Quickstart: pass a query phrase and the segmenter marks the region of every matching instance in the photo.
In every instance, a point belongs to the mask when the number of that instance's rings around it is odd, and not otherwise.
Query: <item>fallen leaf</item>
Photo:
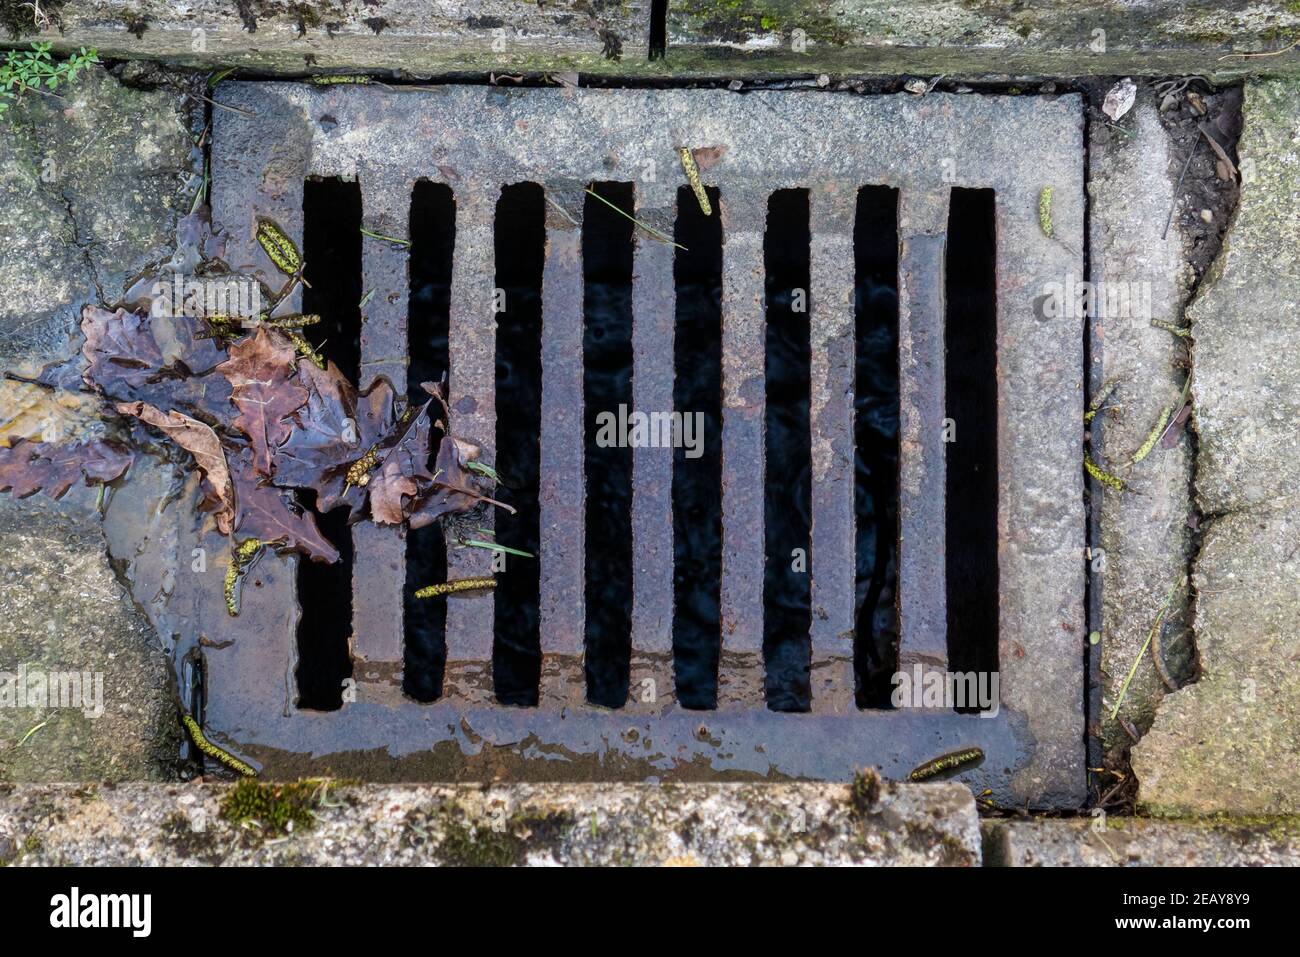
[[[236,511],[233,487],[224,450],[216,433],[210,426],[174,410],[165,413],[143,401],[116,404],[118,413],[135,417],[161,431],[192,455],[216,496],[214,515],[218,529],[224,534],[230,535]]]
[[[1125,77],[1113,86],[1107,94],[1102,105],[1102,111],[1113,121],[1117,121],[1125,115],[1133,106],[1136,98],[1137,86],[1131,78]]]
[[[1191,414],[1192,408],[1191,402],[1187,402],[1171,420],[1166,427],[1160,439],[1160,446],[1164,449],[1172,449],[1177,443],[1180,435]]]
[[[434,399],[429,399],[403,427],[395,443],[383,454],[381,463],[371,479],[368,487],[371,516],[374,521],[381,524],[401,524],[409,515],[411,504],[435,477],[427,470],[431,450],[432,428],[426,412]]]
[[[293,415],[290,435],[273,455],[273,481],[279,486],[313,489],[317,494],[316,509],[323,513],[343,504],[349,505],[351,521],[359,519],[366,500],[366,488],[347,481],[347,474],[354,464],[391,435],[397,423],[394,389],[386,379],[378,378],[368,391],[360,395],[331,361],[323,371],[305,358],[298,361],[298,380],[307,392],[307,401]]]
[[[273,452],[289,437],[292,427],[287,418],[307,402],[308,391],[297,383],[294,345],[283,335],[260,324],[254,333],[229,347],[230,358],[216,368],[229,380],[232,388],[231,400],[241,412],[233,424],[249,436],[253,454],[253,464],[264,476],[271,477]]]
[[[117,387],[140,388],[161,373],[165,363],[160,349],[155,339],[147,316],[120,309],[113,313],[95,306],[87,306],[83,309],[81,328],[86,340],[81,351],[88,363],[84,373],[86,383],[97,387],[112,397]]]
[[[151,318],[145,314],[119,310],[112,312],[93,306],[83,308],[81,327],[86,340],[81,351],[86,362],[82,372],[83,382],[117,402],[143,402],[150,405],[171,408],[182,407],[220,422],[227,413],[231,387],[225,377],[211,372],[195,376],[183,362],[167,363]],[[169,334],[181,334],[193,320],[170,320]],[[176,347],[184,354],[185,344]]]
[[[409,517],[410,528],[416,529],[429,525],[448,514],[468,511],[482,501],[491,501],[486,494],[488,483],[474,475],[467,467],[469,463],[477,460],[482,451],[478,446],[464,439],[447,434],[440,443],[435,465],[435,475],[429,491],[416,504]]]
[[[84,478],[87,485],[114,481],[127,471],[134,458],[132,451],[107,440],[95,439],[79,443],[49,443],[20,440],[11,447],[0,447],[0,491],[11,491],[15,498],[23,498],[40,491],[56,500],[62,497],[77,480]]]
[[[295,551],[319,562],[332,563],[339,561],[338,549],[320,532],[312,513],[301,508],[294,499],[291,491],[264,484],[254,461],[255,454],[251,448],[244,448],[230,459],[237,509],[234,530],[238,538],[254,538],[284,551]]]

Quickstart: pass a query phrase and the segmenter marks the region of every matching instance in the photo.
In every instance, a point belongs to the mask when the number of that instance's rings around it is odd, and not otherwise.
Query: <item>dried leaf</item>
[[[136,417],[161,431],[192,455],[205,476],[216,497],[215,518],[218,529],[224,534],[230,535],[236,512],[233,486],[225,454],[218,437],[211,427],[175,410],[165,413],[144,402],[117,403],[116,408],[119,413]]]
[[[1160,439],[1160,444],[1163,449],[1171,449],[1176,446],[1181,433],[1191,414],[1192,406],[1191,402],[1186,402],[1175,417],[1169,423]]]
[[[263,484],[253,460],[254,454],[251,449],[244,449],[230,459],[237,504],[237,515],[234,525],[234,533],[241,538],[255,539],[280,550],[294,551],[320,562],[333,563],[339,560],[339,552],[320,531],[312,514],[300,508],[293,498],[293,493],[271,485]]]
[[[82,353],[88,363],[83,376],[87,384],[98,387],[110,396],[116,395],[119,387],[140,388],[162,373],[165,363],[146,315],[128,312],[122,309],[112,312],[93,306],[83,308],[81,328],[85,337]]]
[[[1117,121],[1125,115],[1134,105],[1137,91],[1136,85],[1131,78],[1125,77],[1113,86],[1107,94],[1102,105],[1103,112],[1113,121]]]
[[[382,524],[400,524],[408,517],[412,503],[435,477],[428,471],[428,463],[431,452],[431,426],[427,414],[430,398],[402,428],[395,442],[382,457],[381,464],[369,483],[369,496],[371,516],[375,522]]]
[[[442,439],[437,453],[435,475],[430,491],[417,503],[410,516],[409,525],[414,530],[433,523],[448,514],[468,511],[483,501],[492,501],[485,495],[491,484],[474,475],[468,468],[468,463],[476,460],[481,452],[480,448],[467,440],[448,435]]]
[[[231,400],[241,412],[233,424],[249,436],[253,453],[253,465],[266,477],[272,476],[272,454],[289,436],[292,426],[286,419],[306,403],[308,392],[298,384],[295,366],[295,348],[286,337],[259,325],[253,335],[231,346],[229,359],[217,367],[232,385]]]
[[[82,350],[86,363],[82,376],[84,382],[109,398],[121,402],[143,402],[150,405],[171,408],[182,407],[217,421],[227,414],[230,394],[230,383],[220,374],[191,375],[191,369],[183,362],[167,363],[157,330],[149,316],[118,309],[115,313],[88,305],[82,312],[82,330],[86,340]],[[210,361],[200,350],[188,350],[187,342],[192,342],[194,319],[169,319],[165,331],[170,342],[168,349],[197,361]]]
[[[394,391],[387,379],[379,378],[367,392],[360,395],[332,362],[322,371],[305,358],[298,361],[298,381],[307,391],[307,401],[294,415],[292,428],[287,439],[273,455],[273,472],[275,485],[311,489],[317,492],[316,510],[326,512],[341,504],[348,504],[353,522],[359,518],[366,499],[366,489],[348,481],[346,476],[356,462],[391,435],[397,423]]]
[[[35,442],[20,440],[11,447],[0,447],[0,491],[10,490],[15,498],[23,498],[40,491],[56,500],[62,497],[78,479],[84,478],[87,485],[114,481],[125,473],[134,459],[131,451],[107,440],[95,439],[86,442],[73,444]]]

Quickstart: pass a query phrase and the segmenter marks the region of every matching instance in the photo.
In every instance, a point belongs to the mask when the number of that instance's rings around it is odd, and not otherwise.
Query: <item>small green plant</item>
[[[55,61],[50,53],[51,45],[47,43],[34,43],[31,50],[9,52],[0,68],[0,118],[17,98],[28,91],[53,94],[60,86],[72,83],[81,70],[99,61],[96,51],[82,48],[62,61]]]

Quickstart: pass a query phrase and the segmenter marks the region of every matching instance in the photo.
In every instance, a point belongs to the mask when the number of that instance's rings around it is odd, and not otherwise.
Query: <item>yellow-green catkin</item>
[[[492,589],[496,587],[496,580],[491,577],[456,579],[423,587],[414,592],[414,596],[419,599],[430,598],[477,590]]]
[[[291,314],[280,317],[263,319],[262,322],[269,327],[280,329],[297,329],[318,324],[322,320],[318,314]]]
[[[350,466],[345,476],[347,488],[355,485],[361,487],[368,486],[370,479],[370,473],[378,463],[377,445],[373,445],[364,455]]]
[[[928,761],[920,765],[911,772],[909,776],[913,782],[921,782],[935,777],[943,773],[983,759],[984,754],[980,748],[970,748],[950,753]]]
[[[286,328],[285,334],[299,354],[309,359],[320,369],[325,369],[325,362],[323,357],[315,347],[299,332]]]
[[[298,276],[301,272],[303,264],[300,254],[292,241],[274,222],[268,219],[260,219],[257,225],[256,238],[274,264],[284,273],[289,276]]]
[[[308,79],[311,84],[320,86],[346,84],[366,85],[372,83],[374,78],[363,74],[331,74],[313,76]]]
[[[1130,464],[1137,464],[1144,460],[1154,448],[1166,429],[1174,408],[1173,406],[1167,406],[1161,412],[1153,428],[1132,458]]]
[[[710,216],[712,212],[711,204],[705,187],[701,180],[698,167],[692,152],[689,148],[683,147],[680,151],[681,161],[689,183],[693,190],[702,213],[706,216]]]
[[[1084,464],[1087,473],[1093,478],[1104,485],[1117,491],[1124,491],[1126,487],[1124,481],[1117,476],[1103,469],[1092,460],[1089,454],[1085,453]]]
[[[206,739],[197,721],[190,714],[183,714],[181,720],[195,746],[205,755],[246,777],[254,777],[258,775],[256,769]]]
[[[1052,238],[1054,234],[1054,228],[1052,214],[1053,186],[1046,186],[1041,190],[1039,198],[1039,221],[1041,230],[1046,237]]]
[[[228,613],[233,617],[238,616],[239,611],[238,590],[240,578],[263,547],[263,542],[255,538],[249,538],[237,544],[232,552],[225,579],[224,593]]]

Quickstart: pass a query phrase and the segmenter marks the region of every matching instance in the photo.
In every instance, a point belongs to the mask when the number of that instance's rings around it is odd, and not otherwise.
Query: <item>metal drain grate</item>
[[[684,91],[316,88],[290,83],[226,83],[217,99],[257,115],[215,111],[213,216],[230,231],[227,261],[280,281],[250,233],[257,216],[269,216],[300,237],[306,176],[359,179],[366,226],[404,238],[413,187],[419,178],[448,184],[454,192],[456,230],[449,341],[455,431],[479,440],[494,461],[493,210],[503,184],[535,181],[563,208],[580,212],[583,187],[594,180],[634,182],[637,216],[670,234],[679,185],[678,147],[721,147],[724,159],[704,176],[720,192],[723,224],[722,648],[717,711],[685,711],[666,697],[612,711],[585,704],[583,673],[583,452],[583,280],[580,229],[548,207],[543,282],[540,607],[543,666],[539,708],[505,708],[491,700],[492,603],[449,602],[445,694],[433,705],[402,696],[404,541],[398,530],[365,524],[355,527],[353,656],[358,699],[330,713],[295,710],[295,560],[267,556],[238,621],[226,618],[218,588],[193,592],[190,620],[206,628],[204,718],[209,733],[278,775],[328,769],[376,778],[508,776],[534,779],[792,777],[841,779],[869,764],[896,778],[945,751],[980,746],[987,760],[962,778],[1003,804],[1078,805],[1084,790],[1084,511],[1080,464],[1083,364],[1082,323],[1042,319],[1036,301],[1048,283],[1083,274],[1082,112],[1078,97],[855,97],[817,93]],[[883,183],[899,189],[900,477],[900,664],[945,670],[944,236],[952,187],[982,187],[996,191],[998,464],[1001,708],[995,717],[916,709],[866,711],[854,705],[853,227],[857,189]],[[811,191],[812,713],[779,715],[763,707],[764,225],[770,193],[793,186]],[[634,453],[632,676],[672,688],[672,457],[641,448]],[[673,248],[637,237],[633,287],[634,405],[643,409],[673,409]],[[373,291],[361,330],[361,386],[380,374],[406,389],[407,251],[393,243],[365,243],[362,287]],[[457,548],[448,555],[449,577],[489,573],[490,554]],[[1039,196],[1053,186],[1054,240],[1040,230]],[[180,546],[200,544],[201,528],[182,528]]]

